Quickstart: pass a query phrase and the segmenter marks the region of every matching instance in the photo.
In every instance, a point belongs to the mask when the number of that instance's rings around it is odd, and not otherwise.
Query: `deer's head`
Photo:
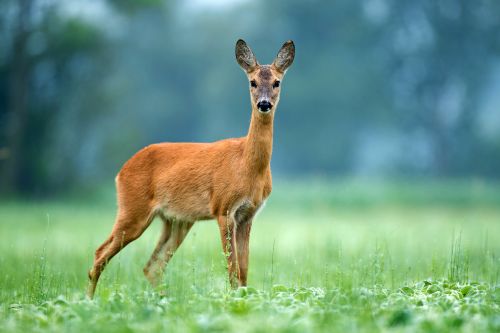
[[[289,41],[285,42],[279,51],[275,59],[271,65],[260,65],[257,61],[253,53],[247,44],[243,40],[239,39],[236,44],[235,51],[237,61],[242,68],[246,73],[249,81],[251,101],[253,109],[258,111],[263,114],[271,114],[275,109],[279,101],[281,83],[286,71],[293,61],[295,53],[295,47],[293,41]]]

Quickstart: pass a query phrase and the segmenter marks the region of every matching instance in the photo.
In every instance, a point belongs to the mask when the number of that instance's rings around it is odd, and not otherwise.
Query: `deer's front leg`
[[[228,216],[218,216],[218,222],[221,238],[223,251],[227,259],[229,279],[232,288],[236,288],[238,285],[237,281],[239,273],[237,258],[237,253],[235,229],[235,224],[232,218]]]
[[[236,229],[236,239],[238,267],[239,271],[238,278],[238,282],[239,286],[246,286],[247,284],[248,261],[249,255],[249,240],[252,223],[252,219],[248,219],[237,224]]]

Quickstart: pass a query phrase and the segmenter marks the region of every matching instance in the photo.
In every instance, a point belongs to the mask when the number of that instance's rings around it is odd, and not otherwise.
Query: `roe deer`
[[[181,243],[195,222],[200,220],[217,219],[223,248],[226,254],[230,282],[232,287],[245,286],[247,281],[249,246],[249,236],[253,218],[256,212],[270,194],[272,186],[270,164],[272,149],[274,115],[280,94],[280,83],[294,58],[295,50],[293,41],[285,42],[271,65],[260,65],[251,50],[241,38],[235,45],[236,60],[248,76],[252,110],[248,136],[223,140],[212,143],[165,143],[153,144],[141,150],[126,162],[116,178],[118,210],[115,224],[110,235],[96,251],[93,266],[89,273],[88,297],[92,298],[100,275],[108,261],[128,244],[140,236],[157,215],[163,220],[163,229],[158,243],[144,269],[144,274],[154,287],[161,282],[165,266]]]

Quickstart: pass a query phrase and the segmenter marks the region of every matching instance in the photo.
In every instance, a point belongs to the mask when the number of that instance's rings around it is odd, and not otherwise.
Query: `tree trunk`
[[[28,119],[28,110],[29,66],[28,57],[26,47],[30,32],[30,23],[33,0],[18,0],[18,6],[17,21],[14,27],[14,35],[11,56],[11,69],[8,83],[7,124],[6,131],[7,155],[2,172],[0,174],[1,191],[8,194],[15,193],[18,189],[19,185],[22,180],[23,146],[23,142]]]

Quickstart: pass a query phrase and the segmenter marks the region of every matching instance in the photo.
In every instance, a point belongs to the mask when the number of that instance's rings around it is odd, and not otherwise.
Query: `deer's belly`
[[[199,194],[185,195],[187,194],[182,195],[170,196],[164,198],[158,206],[157,211],[166,218],[171,220],[188,221],[195,222],[193,221],[204,220],[215,218],[210,214],[209,203],[209,193],[207,191]]]

